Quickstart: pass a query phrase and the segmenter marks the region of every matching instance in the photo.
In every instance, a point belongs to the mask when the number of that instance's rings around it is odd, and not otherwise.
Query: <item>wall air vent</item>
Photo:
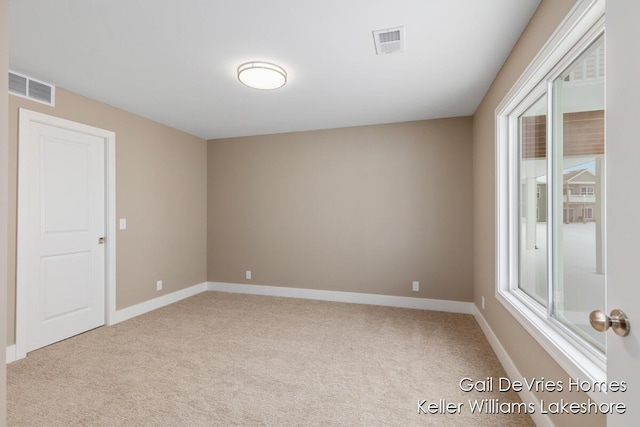
[[[374,41],[377,55],[382,55],[391,53],[402,52],[404,51],[404,41],[405,37],[404,32],[404,27],[395,27],[397,28],[386,29],[374,31],[373,32]]]
[[[55,86],[36,80],[24,75],[9,71],[9,93],[15,95],[52,106],[55,106]]]

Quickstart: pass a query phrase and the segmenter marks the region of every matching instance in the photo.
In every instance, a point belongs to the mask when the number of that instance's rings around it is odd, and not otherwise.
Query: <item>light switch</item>
[[[126,230],[127,226],[126,223],[126,219],[123,218],[119,220],[119,229],[122,230]]]

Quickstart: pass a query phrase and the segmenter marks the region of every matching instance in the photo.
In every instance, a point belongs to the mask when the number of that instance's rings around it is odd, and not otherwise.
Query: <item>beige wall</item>
[[[8,79],[0,79],[0,313],[4,313],[7,305],[7,277],[8,221],[8,101]],[[4,351],[6,340],[7,320],[6,316],[0,316],[0,425],[6,425],[6,352]],[[8,0],[0,0],[0,76],[8,76]]]
[[[208,141],[208,281],[280,286],[465,301],[472,301],[472,146],[472,120],[468,117],[217,140]],[[411,292],[411,282],[420,281],[420,293]],[[253,272],[253,280],[245,281],[245,269]]]
[[[188,134],[64,90],[57,87],[55,108],[9,95],[9,133],[10,214],[9,271],[8,344],[14,343],[15,295],[15,256],[16,194],[18,126],[18,109],[22,107],[116,132],[116,216],[127,219],[127,230],[117,232],[117,282],[116,297],[118,310],[123,308],[206,281],[206,141]],[[156,280],[163,280],[163,291],[155,292]]]
[[[474,297],[476,305],[480,307],[481,297],[486,297],[486,309],[482,313],[523,376],[527,378],[542,377],[549,379],[561,380],[566,383],[568,376],[564,371],[513,318],[495,298],[495,150],[495,109],[574,4],[576,0],[543,0],[523,34],[474,115],[473,145],[474,181]],[[567,416],[552,417],[555,426],[605,426],[605,418],[601,416]],[[586,395],[554,393],[550,395],[539,394],[537,398],[542,398],[548,401],[557,401],[562,397],[571,402],[588,399]]]

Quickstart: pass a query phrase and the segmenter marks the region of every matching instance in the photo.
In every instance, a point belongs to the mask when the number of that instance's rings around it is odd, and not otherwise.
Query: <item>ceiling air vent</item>
[[[33,79],[29,77],[10,71],[9,74],[9,93],[15,95],[29,99],[49,105],[54,106],[55,92],[55,86],[39,81]]]
[[[377,55],[381,55],[386,54],[400,52],[404,51],[404,27],[397,27],[395,28],[373,31],[373,34],[375,45]]]

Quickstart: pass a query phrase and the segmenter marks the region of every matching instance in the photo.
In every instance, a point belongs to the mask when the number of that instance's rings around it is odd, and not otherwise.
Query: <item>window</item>
[[[497,225],[498,231],[497,266],[497,297],[509,311],[572,376],[599,381],[606,379],[605,335],[592,330],[588,321],[590,311],[604,306],[606,292],[604,254],[606,245],[604,220],[605,162],[604,119],[605,50],[604,35],[604,0],[584,0],[578,2],[561,27],[496,110],[498,187]]]
[[[585,210],[585,216],[584,214],[585,219],[589,220],[593,220],[594,219],[593,212],[593,208],[591,207],[586,207]]]
[[[583,186],[582,185],[580,194],[583,195],[587,195],[592,196],[595,194],[594,191],[594,187],[592,186]]]
[[[517,117],[518,145],[519,157],[517,167],[520,182],[518,223],[519,257],[519,288],[541,305],[546,306],[548,297],[548,287],[546,282],[547,270],[546,248],[547,224],[543,222],[538,222],[534,207],[535,192],[538,187],[537,183],[539,179],[546,179],[547,162],[546,147],[547,126],[546,125],[548,100],[545,93],[533,102],[526,110]]]

